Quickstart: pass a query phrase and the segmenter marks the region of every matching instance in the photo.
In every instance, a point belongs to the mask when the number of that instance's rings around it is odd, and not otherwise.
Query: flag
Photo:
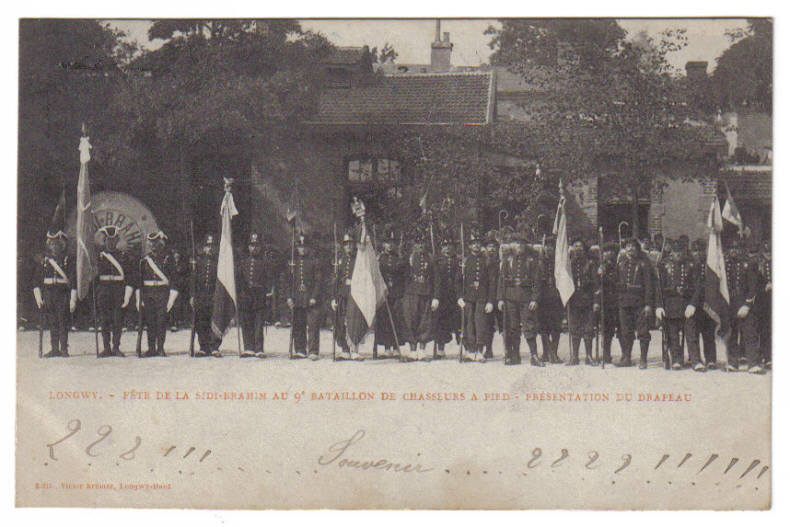
[[[572,275],[567,232],[567,220],[565,208],[565,197],[561,196],[556,215],[554,224],[553,233],[556,237],[554,272],[556,287],[560,294],[562,301],[564,307],[568,301],[575,291],[575,286]]]
[[[725,204],[721,213],[721,217],[731,223],[737,226],[739,230],[739,234],[743,232],[743,221],[739,211],[736,206],[734,199],[731,194],[728,186],[725,181],[725,186],[727,193],[727,198]]]
[[[215,289],[213,300],[211,327],[213,333],[218,339],[222,338],[236,312],[237,304],[237,293],[235,279],[235,272],[231,225],[231,218],[238,214],[231,191],[227,187],[220,210],[221,220],[221,232]]]
[[[76,261],[77,295],[79,300],[83,300],[87,296],[90,284],[96,273],[96,254],[94,240],[95,233],[92,218],[92,211],[88,167],[91,146],[88,137],[83,135],[78,148],[80,152],[80,168],[77,193],[76,251]]]
[[[719,336],[725,338],[729,330],[729,296],[724,256],[721,241],[721,231],[723,227],[722,218],[719,208],[718,197],[714,196],[710,209],[707,222],[710,231],[707,251],[703,310],[717,323]]]
[[[346,319],[347,339],[350,346],[357,346],[373,326],[376,313],[378,309],[386,299],[387,289],[385,282],[381,274],[377,257],[370,238],[367,234],[365,225],[363,222],[360,245],[356,257],[350,285],[350,296],[345,315]]]

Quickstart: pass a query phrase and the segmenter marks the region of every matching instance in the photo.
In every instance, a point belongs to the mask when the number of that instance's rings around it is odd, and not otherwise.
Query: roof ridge
[[[441,72],[419,73],[383,73],[384,77],[432,77],[451,76],[480,76],[491,75],[492,71],[461,71],[457,72]]]

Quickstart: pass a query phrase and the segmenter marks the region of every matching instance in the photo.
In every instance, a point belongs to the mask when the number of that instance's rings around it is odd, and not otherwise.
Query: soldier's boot
[[[580,337],[574,336],[570,336],[570,343],[571,347],[569,360],[564,364],[567,366],[574,366],[579,364],[579,349],[581,341]]]
[[[585,354],[585,365],[597,365],[598,361],[594,359],[592,355],[592,351],[593,347],[592,342],[592,338],[586,337],[584,338]]]
[[[631,357],[632,351],[633,343],[632,341],[630,346],[625,346],[621,353],[622,353],[621,360],[614,365],[617,367],[631,367],[632,365]]]
[[[559,340],[559,333],[555,333],[552,337],[551,342],[552,342],[551,347],[552,361],[550,362],[557,364],[561,364],[563,361],[559,358],[558,354]]]
[[[527,341],[530,353],[530,365],[538,367],[544,367],[545,363],[538,357],[537,346],[537,342],[535,338],[527,339]]]
[[[540,359],[545,362],[553,362],[552,351],[552,347],[547,334],[542,334],[540,335],[542,350]]]
[[[649,346],[649,341],[644,340],[640,340],[640,358],[639,369],[647,369],[647,358]]]
[[[49,352],[43,354],[42,357],[45,358],[49,358],[58,357],[61,355],[59,351],[54,350],[50,350]]]
[[[484,359],[493,359],[492,344],[486,344],[483,355]]]
[[[603,342],[603,359],[606,364],[612,364],[611,352],[611,348],[612,340],[611,338],[604,337]]]

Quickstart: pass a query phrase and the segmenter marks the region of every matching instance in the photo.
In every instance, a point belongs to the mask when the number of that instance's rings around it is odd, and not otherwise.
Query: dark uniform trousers
[[[195,317],[195,331],[197,335],[200,350],[210,353],[219,347],[220,341],[216,337],[211,329],[211,324],[213,305],[213,296],[198,293],[194,301]]]
[[[646,360],[649,343],[651,339],[649,330],[652,313],[646,313],[645,306],[652,306],[653,280],[654,274],[650,263],[645,258],[632,258],[624,257],[618,263],[618,297],[619,339],[623,357],[630,360],[635,335],[639,339],[642,359]]]
[[[696,357],[698,363],[701,356],[700,347],[700,334],[702,338],[704,357],[706,364],[715,364],[717,360],[716,346],[715,341],[715,333],[716,325],[715,321],[708,316],[701,307],[697,307],[694,315],[686,320],[685,330],[690,359],[694,362]]]
[[[346,318],[345,316],[348,304],[348,296],[344,295],[339,295],[337,299],[337,308],[332,314],[333,318],[334,338],[343,351],[349,351],[350,348],[348,343],[347,336]]]
[[[750,368],[759,363],[760,353],[755,315],[752,310],[745,318],[737,318],[736,313],[739,306],[731,309],[731,330],[727,342],[728,362],[736,364],[742,350]]]
[[[404,329],[404,334],[403,339],[410,344],[411,348],[415,349],[418,343],[424,344],[431,340],[433,333],[434,318],[430,307],[432,296],[421,295],[417,294],[406,294],[403,299]]]
[[[323,312],[318,302],[315,306],[307,307],[294,307],[293,312],[293,324],[292,328],[295,352],[304,353],[307,349],[312,354],[319,354],[319,333],[321,320],[323,316]]]
[[[495,332],[498,327],[502,332],[502,317],[503,313],[496,308],[497,304],[497,287],[500,263],[498,257],[493,257],[488,262],[488,280],[487,285],[488,301],[495,307],[491,313],[483,313],[483,323],[478,336],[478,340],[482,342],[485,347],[485,358],[493,358],[493,340]]]
[[[488,343],[488,330],[489,318],[485,311],[486,301],[466,301],[465,305],[463,309],[465,322],[464,333],[464,341],[467,351],[481,351]]]
[[[572,337],[576,338],[593,339],[594,331],[595,314],[593,310],[592,302],[582,301],[574,301],[573,296],[569,301],[569,305],[568,309],[569,315],[568,321],[569,327],[569,332]]]
[[[265,288],[260,288],[254,287],[239,293],[239,312],[244,346],[245,350],[260,352],[264,351],[264,329],[266,306],[266,296],[268,292]]]
[[[453,340],[453,334],[459,334],[461,327],[461,311],[457,304],[458,295],[456,288],[460,289],[461,278],[457,268],[457,262],[455,258],[441,257],[437,264],[440,282],[439,287],[439,305],[434,314],[435,319],[434,326],[436,333],[434,338],[439,348],[443,349],[445,344]]]
[[[542,360],[550,360],[552,355],[557,353],[562,325],[562,319],[564,315],[564,309],[561,298],[557,289],[554,274],[554,259],[544,258],[544,280],[545,284],[539,304],[538,323],[542,347]]]
[[[396,348],[399,343],[402,343],[403,335],[403,324],[401,312],[401,305],[402,299],[387,297],[390,309],[389,313],[385,302],[378,308],[376,316],[374,340],[375,346],[382,345],[388,348]],[[393,333],[393,322],[397,333],[397,343],[395,333]],[[390,321],[390,313],[393,317]]]
[[[118,351],[120,347],[121,335],[124,317],[122,306],[125,294],[125,282],[121,281],[99,281],[97,285],[96,299],[100,325],[102,329],[103,345],[105,351]]]
[[[507,319],[507,326],[506,343],[509,349],[512,349],[514,354],[520,353],[520,347],[521,333],[523,332],[525,338],[530,346],[530,352],[535,351],[531,348],[536,345],[536,341],[538,326],[537,310],[529,310],[529,302],[520,302],[509,300],[505,300],[505,316]]]
[[[758,280],[756,266],[744,258],[728,256],[725,261],[728,288],[730,295],[730,333],[726,343],[728,363],[736,365],[741,357],[742,352],[750,368],[759,362],[760,352],[757,329],[758,322],[755,311],[754,300],[757,294]],[[747,304],[750,308],[748,315],[742,319],[737,317],[738,309]]]
[[[673,363],[683,364],[684,360],[683,342],[681,340],[681,332],[685,333],[687,342],[691,334],[696,331],[695,326],[694,317],[688,318],[674,318],[665,317],[664,322],[666,325],[666,331],[671,359]],[[701,361],[699,351],[699,347],[694,348],[689,344],[689,359],[693,366]]]
[[[68,351],[68,334],[70,322],[69,304],[70,300],[70,289],[68,285],[44,285],[42,288],[42,297],[45,305],[44,308],[47,325],[50,329],[50,338],[52,350],[56,353]]]
[[[761,358],[767,362],[772,362],[772,296],[770,291],[758,298],[758,302],[756,307],[758,310],[757,315],[758,321],[759,341]]]
[[[153,352],[164,353],[164,346],[168,325],[168,314],[166,309],[170,291],[170,285],[162,285],[158,286],[143,286],[141,294],[143,305],[144,322],[147,328],[147,333],[148,351]]]
[[[609,304],[602,306],[603,329],[602,333],[603,337],[603,359],[608,362],[611,361],[611,348],[618,325],[619,321],[619,314],[616,304],[614,300]]]

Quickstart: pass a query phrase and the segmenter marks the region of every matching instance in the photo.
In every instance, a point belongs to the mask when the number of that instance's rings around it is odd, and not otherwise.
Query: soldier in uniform
[[[772,326],[772,276],[771,249],[770,240],[765,240],[762,245],[762,252],[757,256],[758,274],[759,278],[758,283],[758,293],[755,301],[757,312],[757,320],[761,357],[765,367],[770,369],[772,365],[772,354],[771,350],[772,342],[771,338]]]
[[[185,302],[186,295],[179,295],[173,308],[170,315],[171,332],[186,327],[188,318],[187,308],[189,303]],[[186,284],[189,278],[189,266],[187,261],[183,256],[181,252],[177,250],[173,250],[172,256],[178,277],[179,283]]]
[[[516,365],[521,363],[520,350],[521,332],[523,332],[530,350],[530,361],[533,366],[545,366],[537,354],[537,312],[542,287],[543,267],[538,256],[532,247],[528,247],[525,237],[518,232],[510,237],[506,254],[504,255],[498,285],[498,307],[507,317],[505,365]]]
[[[617,264],[617,290],[619,325],[619,340],[621,345],[622,355],[621,361],[615,365],[622,367],[628,367],[632,365],[631,356],[635,333],[640,343],[640,359],[639,368],[644,370],[647,366],[647,357],[650,339],[649,324],[652,315],[653,289],[653,275],[652,266],[642,251],[639,241],[632,237],[626,241],[624,254]]]
[[[237,277],[237,283],[239,299],[239,315],[244,345],[244,350],[241,355],[242,358],[251,357],[264,358],[264,331],[266,307],[273,297],[274,293],[274,279],[273,272],[275,265],[273,256],[269,251],[265,253],[258,233],[252,232],[249,238],[246,256],[240,259]]]
[[[394,232],[383,238],[381,252],[378,257],[379,261],[380,271],[387,287],[387,294],[386,303],[379,307],[376,317],[374,344],[374,350],[380,345],[384,346],[384,352],[378,356],[384,358],[392,358],[400,355],[399,344],[403,334],[402,327],[401,303],[404,291],[404,283],[406,272],[406,262],[394,250]],[[393,323],[395,332],[393,334]]]
[[[211,323],[218,262],[218,250],[214,234],[207,233],[194,263],[195,283],[194,297],[190,299],[195,315],[195,329],[198,339],[199,349],[194,352],[194,357],[205,357],[210,355],[221,357],[219,350],[220,340],[214,334],[211,328]]]
[[[119,232],[115,225],[105,225],[97,231],[103,234],[102,246],[97,259],[97,265],[98,271],[96,289],[96,299],[99,322],[102,328],[103,350],[98,357],[123,357],[120,347],[124,313],[129,303],[134,290],[136,267],[117,246]]]
[[[487,305],[495,306],[497,302],[497,287],[500,268],[499,247],[499,243],[496,231],[490,231],[486,238],[486,246],[485,250],[487,273],[486,281],[487,301]],[[493,308],[490,312],[486,307],[483,319],[484,321],[482,337],[484,344],[483,359],[493,359],[493,340],[496,327],[502,329],[502,312]]]
[[[74,312],[77,298],[76,283],[76,271],[73,263],[66,251],[66,235],[61,229],[56,232],[47,232],[46,253],[40,262],[33,292],[38,309],[43,310],[50,333],[51,350],[44,354],[44,358],[59,357],[69,357],[68,346],[69,314]]]
[[[571,348],[571,356],[565,364],[571,366],[579,364],[579,348],[583,338],[586,351],[585,364],[590,365],[594,363],[592,355],[592,343],[594,332],[595,313],[593,308],[596,278],[595,265],[588,255],[588,250],[584,241],[580,238],[575,238],[570,249],[571,276],[573,280],[575,289],[568,302],[568,323]]]
[[[456,304],[460,287],[460,268],[458,259],[454,251],[454,243],[452,237],[448,235],[442,239],[440,253],[436,263],[439,279],[439,305],[436,311],[436,321],[435,325],[436,331],[434,338],[438,348],[436,354],[437,358],[445,358],[445,345],[452,341],[454,335],[460,336],[460,311]]]
[[[731,329],[727,343],[728,363],[727,367],[729,371],[737,371],[738,341],[739,335],[750,373],[761,374],[765,372],[760,363],[756,316],[753,311],[757,289],[758,276],[756,267],[744,252],[742,239],[734,239],[730,250],[725,257],[725,265],[730,303],[730,319]]]
[[[352,233],[345,233],[342,242],[342,251],[334,265],[334,272],[333,297],[330,303],[333,314],[333,337],[341,349],[337,356],[338,360],[363,360],[356,348],[350,349],[347,337],[345,316],[349,299],[352,275],[355,261],[356,245]]]
[[[656,307],[656,318],[663,323],[667,337],[673,371],[683,369],[684,359],[682,334],[689,334],[694,330],[693,325],[690,321],[696,309],[693,305],[693,297],[694,291],[693,280],[697,275],[693,263],[684,252],[683,242],[677,240],[668,243],[670,250],[669,255],[658,264],[658,277]],[[695,371],[702,372],[706,370],[701,361],[698,347],[689,346],[690,359]]]
[[[324,312],[321,307],[321,289],[324,282],[318,260],[313,255],[304,233],[297,233],[295,261],[289,262],[290,270],[290,282],[289,295],[286,301],[287,305],[293,312],[292,325],[294,352],[293,357],[298,360],[308,357],[314,361],[319,359],[319,345],[320,325]]]
[[[476,230],[472,229],[469,238],[469,254],[461,264],[461,283],[463,287],[461,294],[457,301],[458,306],[464,311],[464,318],[465,326],[463,330],[464,335],[465,355],[461,360],[469,360],[475,362],[486,362],[482,350],[487,345],[486,316],[493,312],[493,304],[490,300],[487,288],[489,275],[486,256],[482,251],[480,236]]]
[[[593,309],[603,321],[603,360],[607,363],[612,363],[611,350],[612,342],[618,326],[617,283],[618,267],[616,261],[619,250],[617,244],[613,242],[608,242],[603,245],[601,262],[598,269],[599,279],[604,287],[602,292],[599,283],[595,298]]]
[[[543,280],[543,286],[538,315],[539,332],[541,339],[542,351],[541,360],[545,362],[558,363],[562,362],[558,356],[558,351],[564,308],[557,288],[554,274],[555,246],[555,239],[551,237],[542,244]]]
[[[145,256],[140,263],[140,269],[136,294],[138,311],[142,309],[144,323],[147,328],[148,349],[143,357],[165,356],[164,346],[168,325],[168,315],[173,306],[181,288],[172,256],[166,251],[166,241],[167,237],[163,231],[148,234],[147,239],[151,248],[150,253]]]
[[[694,290],[690,304],[693,309],[687,309],[686,338],[690,356],[701,357],[700,348],[700,334],[703,342],[704,361],[707,369],[714,369],[717,363],[715,339],[716,322],[704,311],[705,293],[705,279],[707,264],[707,241],[698,238],[692,245],[693,254],[694,274],[693,284]]]
[[[415,236],[412,252],[408,260],[407,274],[403,300],[404,330],[403,339],[409,343],[410,349],[406,357],[407,361],[420,360],[426,361],[431,359],[425,354],[426,343],[433,337],[433,330],[434,312],[439,308],[439,278],[437,266],[433,258],[425,249],[425,234],[421,229]]]

